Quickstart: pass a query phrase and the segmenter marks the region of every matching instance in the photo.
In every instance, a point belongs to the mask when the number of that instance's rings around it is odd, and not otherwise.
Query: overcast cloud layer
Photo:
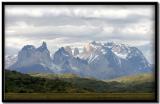
[[[17,52],[16,50],[21,49],[24,45],[28,44],[32,44],[38,47],[42,41],[46,41],[51,52],[52,53],[58,49],[58,47],[69,45],[73,47],[77,47],[82,48],[83,44],[93,40],[98,41],[111,41],[122,42],[130,45],[139,47],[143,47],[142,50],[146,56],[149,61],[153,58],[153,47],[152,45],[154,41],[154,12],[154,8],[151,6],[109,6],[90,6],[59,6],[20,6],[18,5],[14,6],[6,6],[5,10],[5,18],[6,52],[8,53]]]

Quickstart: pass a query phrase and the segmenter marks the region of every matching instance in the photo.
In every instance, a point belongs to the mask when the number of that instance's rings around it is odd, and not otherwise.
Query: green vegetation
[[[31,74],[32,76],[37,77],[53,79],[58,78],[60,79],[71,83],[78,87],[78,88],[88,90],[90,92],[100,92],[98,93],[107,92],[113,92],[117,93],[122,92],[132,92],[130,93],[139,92],[150,92],[154,92],[154,79],[152,74],[150,73],[144,73],[146,74],[142,74],[131,76],[121,77],[113,80],[105,81],[98,80],[91,78],[82,78],[75,75],[69,74],[62,74],[58,75],[54,74]]]
[[[27,75],[29,74],[24,74],[17,72],[13,71],[5,70],[5,92],[10,93],[108,93],[106,92],[115,93],[123,93],[127,92],[134,93],[150,93],[154,92],[154,80],[149,77],[151,75],[144,74],[146,75],[140,75],[132,77],[128,77],[117,80],[107,81],[103,81],[90,78],[82,78],[72,74],[59,75],[53,74],[33,74]],[[127,79],[126,81],[123,79]]]
[[[144,74],[140,74],[131,76],[126,76],[114,79],[113,79],[109,81],[114,81],[126,83],[138,83],[149,82],[153,82],[154,80],[154,74],[148,73],[142,73]]]
[[[31,76],[43,78],[53,79],[60,78],[73,78],[80,77],[74,74],[69,73],[63,74],[55,74],[41,73],[30,73],[29,75]]]
[[[76,92],[77,91],[79,91],[79,89],[75,88],[71,83],[58,79],[52,79],[54,80],[44,78],[32,77],[30,75],[26,74],[22,74],[18,72],[14,71],[5,70],[5,92],[20,93],[34,93],[32,92],[36,93],[47,92],[53,93],[51,92],[66,92],[70,91],[69,92],[73,90]]]
[[[107,82],[111,82],[115,81],[116,82],[121,83],[128,89],[127,93],[128,91],[137,92],[155,92],[155,88],[154,84],[155,86],[154,82],[155,83],[154,79],[154,75],[151,73],[142,73],[144,74],[140,74],[131,76],[120,77],[120,78],[109,80],[111,81],[105,81]]]
[[[140,75],[127,77],[123,77],[121,78],[108,81],[104,81],[98,80],[91,78],[82,78],[77,76],[73,74],[55,75],[57,74],[40,74],[36,73],[32,74],[24,74],[14,71],[5,70],[5,100],[152,100],[155,98],[154,93],[154,81],[149,73],[147,74]]]

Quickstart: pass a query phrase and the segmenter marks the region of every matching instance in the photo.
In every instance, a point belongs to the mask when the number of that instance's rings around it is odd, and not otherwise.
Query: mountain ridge
[[[48,50],[46,42],[43,42],[41,46],[37,48],[36,48],[32,45],[27,45],[23,47],[21,51],[19,51],[17,62],[12,65],[8,68],[11,69],[16,70],[22,72],[27,73],[33,71],[33,72],[52,73],[70,73],[77,74],[81,76],[85,76],[94,77],[100,79],[112,79],[117,77],[136,74],[141,73],[150,72],[151,70],[151,66],[146,59],[143,54],[138,48],[134,47],[127,46],[123,44],[117,44],[113,42],[102,43],[100,42],[92,41],[94,42],[87,43],[84,47],[84,51],[80,53],[77,47],[73,51],[69,46],[60,48],[54,53],[53,58],[51,58],[49,50]],[[36,66],[40,68],[40,70],[37,69]],[[27,72],[27,67],[29,71]]]

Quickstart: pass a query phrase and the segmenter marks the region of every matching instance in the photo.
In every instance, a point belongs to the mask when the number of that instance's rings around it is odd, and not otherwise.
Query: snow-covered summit
[[[26,73],[31,72],[39,72],[68,73],[72,73],[77,74],[81,76],[87,76],[94,77],[100,79],[109,79],[127,75],[131,75],[135,74],[140,73],[151,71],[151,66],[143,54],[138,48],[129,46],[124,44],[121,44],[113,42],[100,42],[92,41],[90,42],[85,44],[82,52],[79,52],[79,49],[74,47],[74,49],[73,49],[69,46],[64,47],[60,47],[54,54],[52,58],[50,57],[50,53],[45,42],[41,43],[43,44],[37,48],[35,46],[31,45],[27,45],[25,46],[19,51],[18,56],[16,61],[12,66],[11,64],[10,69],[18,70],[18,71]]]

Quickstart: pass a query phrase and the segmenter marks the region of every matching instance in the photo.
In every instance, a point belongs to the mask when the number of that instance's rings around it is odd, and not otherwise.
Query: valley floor
[[[65,101],[77,101],[81,100],[85,101],[89,100],[98,101],[107,100],[105,101],[109,100],[108,101],[110,100],[115,101],[126,100],[130,101],[128,100],[141,101],[139,100],[151,101],[155,99],[154,93],[5,93],[4,98],[5,100],[10,101],[10,100],[12,101],[16,100],[18,101],[25,100],[32,101],[36,100],[49,101],[58,101],[56,100]]]

